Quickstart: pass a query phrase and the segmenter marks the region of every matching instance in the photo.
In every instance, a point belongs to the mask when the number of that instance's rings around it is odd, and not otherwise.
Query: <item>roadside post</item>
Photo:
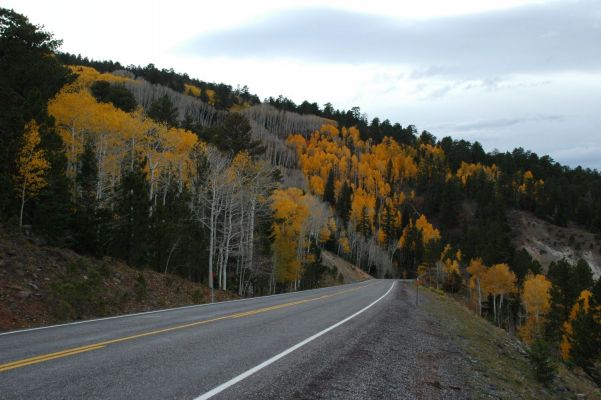
[[[416,287],[416,306],[418,306],[419,302],[419,287],[422,284],[421,279],[425,274],[425,272],[416,277],[415,283]]]

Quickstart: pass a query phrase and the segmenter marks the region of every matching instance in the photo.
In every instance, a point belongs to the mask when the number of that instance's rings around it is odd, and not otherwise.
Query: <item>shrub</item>
[[[147,283],[143,274],[141,273],[140,273],[137,278],[134,286],[134,290],[135,296],[137,301],[141,301],[146,298],[147,294]]]
[[[535,375],[536,379],[542,383],[547,384],[551,382],[555,376],[556,366],[551,357],[548,345],[544,340],[538,338],[533,343],[528,352],[529,359]]]
[[[66,273],[62,281],[51,286],[50,299],[54,306],[54,311],[58,318],[63,319],[80,319],[89,316],[102,314],[104,305],[100,293],[102,279],[98,270],[94,268],[85,259],[81,259],[76,262],[68,265]]]
[[[193,302],[198,304],[203,302],[204,296],[201,290],[200,289],[196,289],[192,294],[192,300]]]

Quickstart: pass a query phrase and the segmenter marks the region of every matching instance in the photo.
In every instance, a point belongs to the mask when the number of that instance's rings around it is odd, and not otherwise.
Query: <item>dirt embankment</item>
[[[523,248],[546,269],[551,262],[558,261],[564,258],[574,264],[580,259],[584,259],[590,266],[596,279],[601,276],[601,235],[596,235],[574,225],[570,225],[564,228],[554,225],[527,212],[514,210],[508,213],[508,219],[514,234],[514,243],[517,249]]]
[[[433,321],[432,331],[423,334],[438,336],[447,342],[440,354],[441,360],[445,359],[443,354],[448,353],[447,357],[458,351],[460,362],[452,361],[462,368],[460,375],[467,376],[466,387],[452,396],[443,395],[422,398],[515,399],[601,399],[601,391],[582,371],[576,368],[569,370],[564,363],[558,363],[556,377],[547,387],[537,381],[527,356],[526,346],[516,338],[477,315],[452,298],[426,289],[420,290],[422,302],[420,306]],[[434,359],[434,366],[438,365],[438,354]]]
[[[210,301],[210,293],[208,288],[173,275],[166,275],[151,271],[143,271],[131,268],[121,262],[107,258],[100,260],[81,256],[70,250],[38,245],[18,234],[13,235],[0,231],[0,331],[57,323],[67,321],[187,305]],[[216,301],[225,300],[233,296],[229,293],[216,291]]]
[[[335,267],[338,271],[342,275],[344,279],[344,283],[351,283],[363,281],[373,278],[371,276],[359,268],[343,259],[328,251],[322,249],[321,255],[322,259],[322,263],[330,267]]]

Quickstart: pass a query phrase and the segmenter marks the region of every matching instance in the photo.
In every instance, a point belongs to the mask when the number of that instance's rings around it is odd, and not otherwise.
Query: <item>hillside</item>
[[[544,385],[537,381],[534,375],[527,356],[527,347],[515,337],[478,317],[454,299],[429,290],[423,290],[422,295],[425,299],[420,307],[435,321],[432,329],[449,341],[449,352],[460,352],[460,358],[468,362],[468,385],[472,394],[467,398],[482,399],[489,398],[506,399],[601,399],[601,392],[598,386],[580,370],[569,369],[563,364],[559,364],[557,375],[551,384]]]
[[[23,16],[0,7],[1,85],[0,115],[0,221],[10,233],[2,246],[2,312],[11,326],[42,323],[204,301],[208,287],[245,297],[296,291],[367,278],[413,278],[464,300],[478,315],[527,343],[549,349],[543,356],[577,366],[601,384],[601,294],[599,234],[601,230],[601,175],[598,171],[562,166],[549,157],[518,148],[511,152],[485,151],[479,142],[435,135],[375,117],[370,122],[358,106],[346,111],[305,101],[299,106],[282,96],[261,101],[246,89],[234,90],[229,85],[208,83],[168,69],[122,65],[59,54],[59,41]],[[36,247],[30,241],[50,244]],[[345,261],[333,259],[334,252]]]
[[[601,276],[601,236],[590,232],[574,224],[564,227],[554,225],[527,212],[512,210],[508,215],[509,223],[513,231],[513,241],[517,249],[525,248],[532,258],[540,263],[546,270],[551,262],[556,262],[566,258],[573,265],[580,259],[584,259],[591,268],[596,280]]]
[[[28,239],[18,234],[10,234],[0,229],[0,331],[44,325],[70,321],[210,302],[210,292],[207,287],[172,274],[163,274],[146,270],[136,270],[112,258],[97,259],[81,256],[70,250],[40,244],[39,239]],[[215,298],[219,301],[236,298],[232,293],[216,291]]]
[[[352,283],[364,281],[373,278],[364,271],[358,268],[354,265],[343,259],[328,251],[321,251],[322,264],[337,268],[338,273],[342,274],[345,283]]]

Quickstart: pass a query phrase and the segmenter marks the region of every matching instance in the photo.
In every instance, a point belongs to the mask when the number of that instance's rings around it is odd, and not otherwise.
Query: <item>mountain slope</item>
[[[39,239],[28,239],[19,234],[9,234],[0,228],[0,331],[51,324],[74,320],[136,312],[201,303],[210,301],[210,290],[206,287],[174,275],[134,269],[120,262],[107,257],[102,260],[81,256],[70,250],[43,245]],[[216,300],[224,300],[234,297],[231,293],[216,291]]]
[[[596,280],[601,276],[601,236],[590,232],[573,224],[566,227],[561,227],[550,223],[524,211],[513,210],[508,213],[508,219],[514,235],[513,241],[517,249],[524,248],[534,260],[538,260],[545,269],[552,262],[556,262],[565,258],[572,264],[576,264],[579,259],[584,259],[590,266]]]

